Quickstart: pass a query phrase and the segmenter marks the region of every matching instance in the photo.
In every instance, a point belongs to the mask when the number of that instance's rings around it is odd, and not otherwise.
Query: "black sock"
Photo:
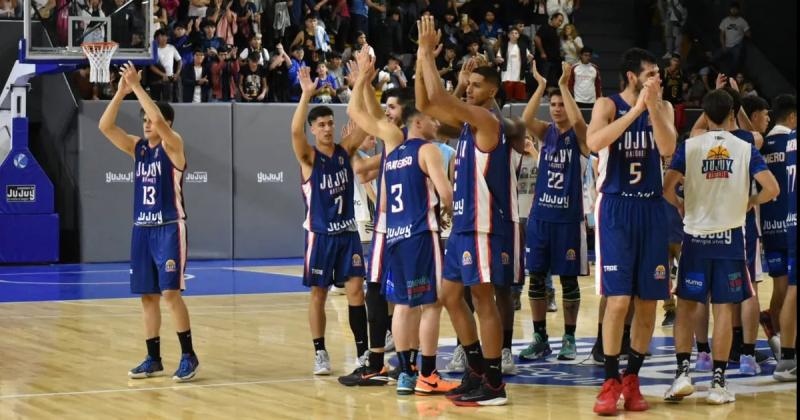
[[[732,344],[732,349],[736,349],[738,350],[743,343],[743,328],[741,327],[733,327]]]
[[[576,329],[576,325],[565,325],[565,334],[575,336]]]
[[[781,349],[781,360],[793,360],[795,357],[795,348],[783,347]]]
[[[755,355],[755,345],[754,343],[750,344],[744,342],[741,346],[741,353],[742,355],[753,356]]]
[[[534,328],[534,332],[540,334],[546,343],[548,338],[546,328],[546,320],[541,320],[543,321],[535,321],[533,322]]]
[[[680,371],[682,371],[685,365],[688,370],[689,363],[691,358],[691,353],[686,352],[688,353],[678,353],[676,354],[678,369]]]
[[[700,352],[711,353],[711,351],[710,346],[708,342],[703,342],[697,341],[696,345],[697,347],[697,351]]]
[[[422,355],[422,359],[421,372],[422,376],[427,377],[431,375],[436,369],[436,355],[428,356]]]
[[[160,353],[160,337],[154,337],[146,340],[147,352],[151,359],[159,361],[161,360]]]
[[[606,354],[604,366],[605,366],[605,379],[616,379],[618,382],[620,377],[619,370],[619,355],[610,356]]]
[[[460,338],[459,340],[457,336],[457,346],[461,346],[463,344],[460,342]]]
[[[384,364],[384,352],[372,352],[372,350],[369,354],[369,367],[375,370],[379,371],[383,368]]]
[[[413,373],[410,362],[410,351],[401,351],[397,352],[398,360],[400,365],[399,367],[401,372],[404,372],[409,375],[413,375]]]
[[[321,338],[316,338],[312,340],[314,345],[315,351],[322,351],[326,350],[325,345],[325,341],[324,337],[319,337]]]
[[[598,328],[597,337],[598,341],[602,340],[602,323],[598,323]]]
[[[505,349],[510,349],[512,345],[513,334],[513,330],[504,330],[503,333],[503,344],[502,348]]]
[[[348,306],[349,324],[354,337],[357,350],[357,355],[360,356],[364,354],[369,348],[367,326],[367,312],[365,304],[358,306]]]
[[[494,388],[498,388],[502,383],[501,358],[496,358],[494,359],[485,359],[485,367],[486,379],[490,386]]]
[[[723,385],[725,384],[725,372],[728,362],[727,360],[723,361],[713,360],[713,380],[711,381],[716,381]]]
[[[391,315],[388,315],[387,328],[387,330],[391,335],[392,331],[393,315],[389,314]]]
[[[469,345],[463,346],[467,359],[469,367],[478,375],[483,375],[484,371],[484,365],[483,356],[479,340],[474,343]]]
[[[625,374],[626,376],[631,375],[638,375],[639,372],[643,364],[645,359],[645,355],[631,349],[628,356],[628,363]]]
[[[369,343],[371,348],[384,348],[386,336],[388,317],[388,304],[385,297],[381,295],[381,285],[376,283],[369,283],[366,295],[366,302],[368,317]]]
[[[631,325],[627,324],[624,325],[623,334],[623,340],[627,339],[628,341],[630,340],[631,330]]]
[[[410,349],[410,357],[409,361],[412,367],[416,367],[417,365],[417,361],[419,353],[419,349],[412,349],[414,348]]]
[[[192,344],[191,333],[191,329],[186,331],[177,333],[179,340],[181,348],[181,354],[187,354],[194,355],[194,352]]]

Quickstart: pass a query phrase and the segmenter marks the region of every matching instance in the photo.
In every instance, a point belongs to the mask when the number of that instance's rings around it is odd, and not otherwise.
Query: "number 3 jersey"
[[[575,223],[583,221],[583,204],[581,151],[578,143],[576,133],[571,129],[561,134],[555,124],[551,124],[546,132],[539,158],[539,170],[536,182],[536,191],[533,205],[531,211],[530,218],[553,223]]]
[[[357,231],[354,206],[354,177],[348,153],[339,145],[335,145],[333,154],[329,157],[315,149],[314,158],[311,175],[302,183],[302,190],[306,211],[306,216],[303,226],[307,231],[323,234],[336,234]]]
[[[605,194],[640,198],[661,197],[663,184],[661,161],[661,157],[656,145],[652,127],[649,123],[649,112],[645,111],[629,126],[620,138],[599,152],[599,174],[598,183],[600,192]],[[631,108],[618,93],[609,98],[614,101],[616,108],[615,120],[630,112]]]
[[[175,167],[161,144],[154,147],[150,147],[147,140],[141,138],[136,144],[134,151],[135,164],[134,203],[133,220],[135,226],[155,226],[175,222],[186,218],[182,186],[184,170]]]
[[[436,216],[436,211],[439,201],[432,182],[428,176],[422,170],[419,163],[419,153],[421,148],[430,142],[419,139],[409,139],[386,156],[384,167],[384,175],[387,198],[386,206],[387,246],[392,246],[402,240],[429,231],[438,232],[438,224]]]

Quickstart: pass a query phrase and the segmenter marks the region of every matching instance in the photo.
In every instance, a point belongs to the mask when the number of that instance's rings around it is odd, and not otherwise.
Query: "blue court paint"
[[[129,280],[129,265],[125,262],[111,264],[80,264],[37,266],[0,266],[0,302],[20,302],[91,299],[128,298],[137,296],[130,293]],[[185,295],[191,296],[212,295],[299,292],[309,290],[302,286],[301,277],[263,273],[258,273],[236,270],[253,267],[302,265],[302,259],[275,259],[277,260],[199,261],[189,261],[187,268],[187,288]]]

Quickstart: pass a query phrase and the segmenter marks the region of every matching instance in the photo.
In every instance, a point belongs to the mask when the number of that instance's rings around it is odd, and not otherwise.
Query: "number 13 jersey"
[[[141,226],[157,226],[182,220],[186,218],[182,188],[184,168],[179,170],[172,163],[161,143],[154,147],[150,147],[147,140],[141,138],[136,144],[134,151],[135,167],[134,201],[133,212],[134,225]]]

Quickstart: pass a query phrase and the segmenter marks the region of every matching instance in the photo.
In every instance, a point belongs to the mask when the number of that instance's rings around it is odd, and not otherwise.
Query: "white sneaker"
[[[775,369],[773,374],[773,378],[779,381],[784,382],[797,382],[796,361],[794,360],[781,360]]]
[[[719,405],[724,404],[731,403],[735,402],[735,395],[727,389],[727,387],[721,384],[717,380],[712,380],[712,385],[706,398],[706,402],[710,404]]]
[[[314,368],[313,375],[330,375],[332,372],[329,356],[326,350],[320,350],[316,352]]]
[[[777,361],[781,361],[781,342],[780,335],[777,334],[772,337],[768,339],[768,344],[773,353],[774,356]]]
[[[664,398],[665,401],[673,402],[677,402],[694,393],[695,389],[692,383],[691,377],[689,376],[688,365],[687,368],[679,372],[670,387],[665,393]]]
[[[346,295],[346,290],[342,287],[336,287],[336,285],[332,284],[329,288],[329,295],[334,296],[341,296]]]
[[[384,351],[385,353],[396,351],[392,333],[389,331],[387,331],[385,339]]]
[[[503,348],[502,351],[501,370],[503,375],[517,375],[517,370],[511,349],[507,348]]]
[[[450,372],[465,372],[466,356],[463,347],[459,344],[455,349],[451,360],[445,368]]]

